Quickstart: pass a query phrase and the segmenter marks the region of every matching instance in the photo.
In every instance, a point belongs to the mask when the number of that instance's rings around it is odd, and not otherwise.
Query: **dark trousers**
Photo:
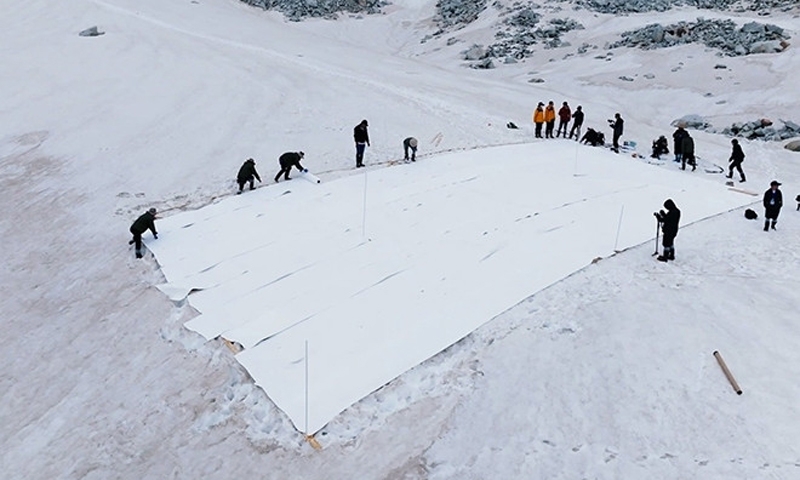
[[[356,143],[356,167],[363,167],[363,158],[366,145],[365,143]]]
[[[274,178],[275,182],[278,182],[281,175],[283,174],[285,180],[289,180],[290,179],[289,174],[292,167],[291,165],[287,166],[281,166],[281,169]]]
[[[693,172],[696,168],[696,163],[695,159],[694,154],[688,153],[684,153],[681,157],[682,168],[684,171],[687,163],[692,166],[692,170]]]
[[[670,260],[674,260],[675,256],[674,241],[675,235],[664,235],[662,240],[663,252],[663,256]]]
[[[254,190],[255,189],[254,184],[254,177],[250,177],[249,179],[243,180],[238,180],[239,190],[240,193],[243,189],[245,184],[249,182],[250,190]]]
[[[404,158],[405,160],[409,160],[409,150],[411,150],[411,161],[415,161],[416,150],[418,150],[414,147],[409,146],[411,145],[405,144],[404,145]]]
[[[535,137],[538,138],[542,138],[542,129],[543,123],[539,122],[536,122],[535,125]]]
[[[575,135],[576,140],[580,139],[581,131],[581,127],[582,125],[578,123],[573,123],[573,125],[570,131],[569,137],[570,139]]]
[[[619,152],[619,140],[621,136],[621,135],[614,133],[612,147],[615,152]]]
[[[566,139],[569,121],[560,120],[558,128],[556,133],[556,137],[561,136],[565,137]]]
[[[745,178],[745,175],[741,166],[741,162],[732,162],[729,167],[729,171],[728,178],[732,178],[734,169],[736,169],[738,172],[742,180],[746,179]]]
[[[553,132],[555,124],[555,120],[551,120],[551,121],[546,122],[546,126],[545,135],[546,138],[553,138]]]
[[[138,232],[131,229],[130,231],[133,236],[133,238],[129,243],[133,243],[135,246],[135,250],[138,256],[139,255],[141,254],[142,240],[142,233],[144,232]]]

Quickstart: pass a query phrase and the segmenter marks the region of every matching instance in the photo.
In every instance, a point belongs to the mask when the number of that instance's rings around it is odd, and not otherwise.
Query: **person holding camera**
[[[664,262],[675,259],[675,255],[674,240],[678,233],[680,217],[681,212],[674,203],[672,199],[667,199],[663,205],[666,211],[662,210],[654,214],[661,226],[663,237],[662,243],[663,247],[663,251],[662,255],[658,256],[657,260]]]
[[[619,113],[616,113],[614,119],[609,119],[608,122],[613,131],[613,139],[612,150],[617,153],[619,153],[619,140],[623,133],[623,129],[624,121]]]

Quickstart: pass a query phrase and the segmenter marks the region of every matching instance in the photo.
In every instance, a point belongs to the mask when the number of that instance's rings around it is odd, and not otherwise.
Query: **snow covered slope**
[[[162,211],[165,247],[170,216],[232,201],[236,169],[251,156],[265,178],[278,169],[276,157],[285,151],[304,150],[304,164],[328,184],[354,182],[352,127],[369,118],[372,147],[367,150],[368,176],[400,159],[402,139],[412,134],[421,140],[417,165],[401,167],[429,179],[445,172],[446,152],[480,152],[489,146],[547,152],[564,142],[533,141],[528,120],[537,101],[567,101],[587,111],[587,125],[607,131],[606,119],[619,111],[626,120],[625,138],[645,148],[656,135],[671,133],[670,121],[688,113],[700,113],[723,125],[764,116],[793,120],[799,93],[790,84],[800,67],[797,52],[727,59],[724,73],[712,68],[720,59],[703,47],[689,46],[654,52],[620,50],[602,59],[574,53],[582,39],[595,43],[654,18],[645,14],[622,18],[569,11],[587,27],[567,39],[576,47],[540,51],[525,62],[484,72],[462,67],[458,52],[474,41],[486,42],[495,11],[488,9],[479,24],[434,41],[419,42],[432,27],[433,2],[398,3],[379,16],[293,23],[233,0],[84,0],[60,2],[8,0],[0,19],[0,232],[5,241],[0,284],[4,341],[0,374],[0,469],[7,478],[317,478],[324,469],[328,478],[698,478],[795,478],[800,468],[797,371],[798,216],[791,201],[800,190],[800,162],[780,145],[744,141],[749,194],[724,190],[721,175],[675,171],[675,164],[646,165],[626,154],[612,159],[643,167],[657,185],[686,180],[672,194],[688,218],[702,218],[702,207],[722,212],[735,192],[736,204],[755,202],[773,177],[782,182],[786,204],[776,231],[767,233],[736,211],[683,227],[677,241],[678,261],[665,265],[652,261],[652,241],[600,261],[518,304],[440,354],[405,373],[340,414],[316,435],[324,449],[315,452],[218,340],[209,342],[182,326],[198,313],[184,302],[173,303],[154,286],[167,281],[152,257],[137,261],[126,247],[130,222],[152,205]],[[706,163],[726,164],[729,139],[696,131],[697,151]],[[720,349],[745,392],[735,396],[710,355]],[[638,215],[625,205],[625,224],[653,228],[649,196]],[[797,36],[798,19],[776,11],[769,19]],[[684,9],[657,15],[666,22],[708,13]],[[555,242],[550,255],[554,263],[571,245]],[[105,35],[80,38],[78,32],[95,24]],[[579,174],[570,155],[563,166]]]

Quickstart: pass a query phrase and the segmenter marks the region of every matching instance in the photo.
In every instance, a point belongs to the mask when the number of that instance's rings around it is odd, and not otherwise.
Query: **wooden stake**
[[[305,435],[305,438],[312,447],[316,450],[320,450],[322,449],[321,444],[317,441],[313,435]]]
[[[714,351],[713,354],[734,390],[738,395],[742,395],[742,390],[738,385],[724,361],[718,351]]]

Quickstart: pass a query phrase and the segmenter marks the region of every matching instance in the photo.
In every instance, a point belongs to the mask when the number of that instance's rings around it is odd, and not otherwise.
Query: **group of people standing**
[[[581,128],[584,120],[584,113],[580,104],[573,113],[566,100],[563,102],[561,107],[556,113],[554,101],[550,100],[546,107],[543,102],[539,102],[533,114],[533,122],[535,126],[535,138],[542,138],[542,130],[544,126],[544,138],[555,138],[560,137],[572,139],[574,135],[576,140],[580,139]],[[559,120],[558,128],[554,136],[555,123],[557,117]],[[572,126],[567,136],[570,121],[572,121]]]
[[[560,137],[579,140],[585,113],[579,105],[573,113],[565,100],[558,112],[559,125],[554,137],[556,113],[553,100],[546,106],[540,102],[533,114],[536,138],[542,138],[542,128],[545,128],[545,138]],[[678,232],[681,213],[672,199],[664,201],[664,210],[655,213],[663,238],[663,253],[658,257],[659,261],[667,262],[675,259],[674,240]],[[681,167],[684,171],[687,163],[695,170],[694,141],[684,127],[680,124],[673,134],[675,162],[681,162]],[[773,180],[762,198],[766,219],[763,231],[774,230],[783,202],[779,182]],[[148,229],[158,239],[155,222],[157,212],[155,208],[151,208],[133,222],[129,230],[133,236],[129,243],[135,246],[136,258],[142,258],[142,236]],[[302,172],[307,172],[300,162],[304,157],[304,151],[283,153],[278,160],[280,168],[274,179],[278,183],[282,175],[286,181],[290,179],[289,174],[293,167]],[[364,167],[364,152],[369,143],[368,120],[364,119],[354,128],[353,135],[356,151],[356,168]],[[254,181],[261,179],[255,167],[255,160],[249,157],[240,168],[237,176],[238,194],[242,193],[245,185],[249,183],[250,190],[255,189]],[[732,178],[734,169],[740,174],[740,182],[746,181],[742,166],[745,155],[736,138],[731,140],[732,148],[727,178]],[[616,113],[614,119],[608,121],[613,131],[613,150],[618,152],[624,122],[620,114]],[[417,138],[408,137],[403,140],[404,161],[415,161],[418,144]],[[666,137],[662,136],[653,143],[653,156],[657,157],[668,152]],[[574,122],[567,136],[569,121]],[[589,133],[601,134],[589,128]],[[797,199],[800,211],[800,194]]]

